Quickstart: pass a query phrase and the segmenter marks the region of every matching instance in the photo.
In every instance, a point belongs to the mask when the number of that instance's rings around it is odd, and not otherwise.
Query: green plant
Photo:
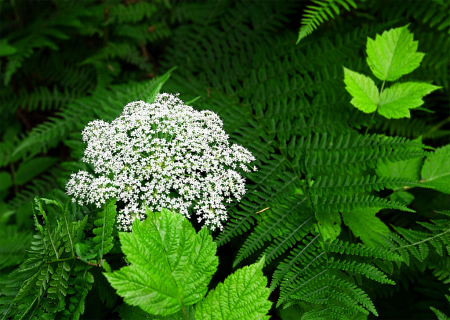
[[[79,140],[70,135],[81,130],[89,121],[98,118],[115,119],[126,103],[145,96],[153,85],[150,79],[155,77],[155,61],[145,46],[152,47],[170,36],[170,31],[165,15],[170,6],[168,1],[144,1],[129,3],[109,1],[53,1],[49,2],[5,1],[0,2],[2,43],[0,54],[2,58],[0,86],[0,121],[11,125],[0,127],[2,138],[0,145],[0,166],[8,168],[1,171],[10,181],[4,189],[11,188],[13,192],[6,202],[3,195],[0,202],[12,214],[18,217],[18,225],[32,228],[32,215],[30,203],[36,195],[45,196],[55,188],[61,189],[67,178],[68,155]],[[45,156],[51,149],[54,157]],[[34,117],[34,113],[46,115]],[[60,199],[65,202],[67,198]]]
[[[298,37],[296,44],[297,44],[305,37],[313,32],[313,31],[319,24],[325,21],[322,19],[328,20],[327,13],[331,18],[335,18],[334,17],[331,9],[333,9],[338,16],[341,13],[337,4],[341,5],[348,11],[350,11],[349,4],[356,8],[358,8],[353,0],[330,0],[322,1],[313,0],[312,2],[320,6],[306,6],[310,10],[305,10],[306,14],[303,15],[302,20],[302,26],[300,29]]]
[[[93,118],[109,121],[117,117],[128,102],[156,96],[162,85],[165,92],[177,94],[197,110],[210,110],[220,115],[230,142],[241,145],[255,155],[258,171],[245,174],[247,192],[240,202],[226,204],[228,219],[222,232],[212,232],[220,263],[207,288],[211,292],[238,267],[264,262],[263,273],[270,283],[271,319],[360,319],[407,318],[430,319],[448,317],[448,290],[450,262],[448,251],[448,211],[450,204],[448,155],[450,71],[449,1],[360,1],[356,8],[348,1],[146,1],[135,0],[79,2],[55,0],[44,2],[0,1],[0,198],[0,303],[1,317],[52,319],[78,316],[91,319],[146,319],[152,316],[138,307],[124,303],[103,274],[109,264],[112,270],[121,270],[128,265],[110,218],[125,205],[116,200],[116,210],[104,214],[94,206],[68,206],[69,215],[76,211],[74,223],[88,217],[84,233],[74,247],[76,259],[68,260],[87,272],[85,280],[74,277],[76,270],[66,271],[62,262],[54,262],[56,276],[70,273],[66,297],[61,296],[66,284],[49,274],[49,290],[40,292],[37,286],[13,304],[22,284],[29,278],[26,249],[36,258],[36,266],[47,263],[46,250],[30,244],[34,227],[31,201],[36,195],[63,203],[70,199],[63,190],[72,172],[95,172],[89,164],[80,162],[85,148],[80,132]],[[394,33],[411,44],[418,68],[396,80],[389,90],[407,83],[436,89],[416,96],[411,105],[424,104],[417,107],[388,109],[406,118],[385,118],[380,112],[364,113],[349,102],[355,97],[346,90],[344,67],[364,77],[373,74],[367,49],[378,51],[380,40]],[[36,213],[40,225],[56,237],[63,213],[58,205],[42,204],[50,224],[44,224],[43,214]],[[374,104],[377,105],[389,82],[374,76]],[[317,30],[297,45],[299,34],[298,18],[304,13],[302,30]],[[194,317],[195,304],[184,308],[189,319]],[[168,316],[154,315],[153,319],[175,319],[177,313]],[[70,248],[66,237],[60,234],[62,248]],[[198,233],[201,226],[194,220],[190,221]]]
[[[98,215],[103,216],[109,216],[107,220],[101,221],[94,221],[95,227],[90,223],[88,215],[82,213],[68,202],[64,208],[58,201],[35,197],[34,218],[37,233],[30,249],[28,258],[2,282],[2,297],[0,311],[3,319],[22,319],[26,317],[33,319],[53,319],[57,313],[60,318],[78,319],[84,313],[85,299],[94,282],[94,278],[89,271],[93,266],[109,268],[107,264],[102,258],[98,260],[91,260],[95,257],[101,256],[110,250],[112,238],[96,237],[92,239],[86,238],[85,233],[90,231],[99,235],[104,228],[110,233],[113,227],[110,221],[114,221],[115,206],[113,202],[106,206]],[[44,204],[54,205],[60,209],[59,215],[55,217],[49,217],[44,208]]]
[[[376,77],[383,81],[382,86],[379,92],[374,82],[368,77],[349,70],[344,67],[346,89],[353,97],[351,103],[357,108],[366,113],[377,112],[387,118],[400,118],[405,117],[410,118],[410,109],[418,108],[425,102],[421,99],[427,94],[442,87],[435,86],[427,83],[412,82],[396,83],[391,88],[384,89],[386,81],[394,81],[418,68],[425,54],[417,52],[418,42],[413,40],[413,35],[409,33],[406,25],[405,27],[393,29],[384,32],[381,36],[377,35],[376,40],[368,38],[367,47],[367,62],[370,68]]]
[[[272,304],[268,301],[269,292],[267,286],[267,280],[262,273],[264,258],[258,263],[238,270],[204,297],[207,290],[207,285],[217,268],[218,259],[215,255],[216,245],[205,227],[197,234],[191,224],[179,214],[175,214],[164,209],[159,213],[154,213],[147,209],[147,218],[143,223],[136,219],[133,225],[132,233],[119,232],[122,249],[131,264],[115,272],[105,274],[106,278],[124,299],[126,303],[132,306],[138,306],[151,315],[160,315],[165,316],[174,314],[178,317],[186,319],[195,319],[188,315],[186,308],[195,304],[195,311],[189,310],[194,314],[196,319],[268,319],[267,313]]]

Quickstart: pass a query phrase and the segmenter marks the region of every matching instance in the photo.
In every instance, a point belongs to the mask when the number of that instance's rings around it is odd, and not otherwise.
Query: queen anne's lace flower
[[[154,103],[150,104],[142,101],[132,102],[126,105],[121,116],[110,123],[99,120],[91,121],[82,132],[84,142],[88,144],[82,161],[94,164],[95,176],[83,171],[73,174],[66,187],[67,194],[74,196],[73,201],[82,204],[94,203],[99,207],[109,198],[115,197],[125,203],[125,208],[119,211],[118,220],[120,230],[131,230],[131,225],[135,218],[144,219],[145,208],[144,203],[152,210],[160,211],[163,207],[178,212],[189,218],[188,208],[192,206],[198,217],[198,222],[205,220],[205,225],[214,230],[218,227],[222,230],[222,222],[227,219],[226,209],[222,201],[231,202],[233,197],[240,201],[245,192],[245,179],[236,171],[238,167],[247,173],[251,170],[246,165],[255,159],[248,150],[235,144],[229,145],[228,136],[222,129],[223,124],[218,115],[210,111],[196,111],[175,96],[165,93],[158,95]]]

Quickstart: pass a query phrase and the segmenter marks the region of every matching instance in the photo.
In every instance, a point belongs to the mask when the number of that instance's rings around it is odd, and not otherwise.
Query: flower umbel
[[[125,208],[119,211],[118,220],[120,230],[131,230],[131,225],[135,218],[144,219],[145,215],[144,203],[152,210],[160,211],[163,207],[178,212],[189,218],[188,208],[193,206],[199,221],[205,220],[205,225],[214,231],[217,227],[223,230],[222,222],[228,218],[223,201],[231,202],[232,196],[239,202],[246,191],[244,178],[235,170],[239,167],[245,172],[252,170],[246,165],[255,159],[248,150],[235,144],[229,145],[228,136],[222,129],[223,124],[218,115],[210,111],[196,111],[191,106],[187,106],[176,96],[165,93],[158,95],[153,104],[140,101],[132,102],[126,105],[122,114],[110,124],[101,120],[95,120],[89,123],[82,132],[83,141],[88,143],[82,161],[94,164],[95,177],[84,170],[73,175],[66,186],[67,194],[74,196],[73,201],[80,204],[95,203],[99,208],[108,198],[115,197],[125,203]]]

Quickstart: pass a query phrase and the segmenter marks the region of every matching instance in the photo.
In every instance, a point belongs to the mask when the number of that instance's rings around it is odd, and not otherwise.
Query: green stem
[[[78,259],[81,257],[73,256],[71,257],[62,259],[58,259],[47,262],[47,264],[49,264],[53,263],[66,261],[71,260],[77,259],[78,257]]]
[[[378,103],[376,109],[373,113],[371,119],[371,123],[369,123],[368,127],[367,127],[364,135],[367,135],[369,129],[375,114],[377,111],[378,110],[381,99],[381,95],[383,91],[384,87],[386,81],[383,81],[382,87],[380,92],[379,97]]]
[[[101,267],[100,263],[92,263],[88,261],[83,259],[79,256],[73,256],[71,257],[70,257],[62,259],[57,259],[50,261],[47,262],[47,264],[55,263],[60,262],[61,262],[78,259],[79,260],[89,265]]]
[[[370,122],[368,126],[369,127],[367,127],[364,135],[367,135],[368,131],[370,127],[371,123]],[[371,122],[372,122],[373,119],[376,112],[378,108],[377,106],[377,109],[372,113]]]
[[[403,247],[398,247],[394,249],[391,250],[394,251],[408,247],[415,246],[425,242],[427,242],[433,239],[441,236],[449,232],[450,232],[450,229],[439,234],[435,235],[432,237],[430,237],[419,242],[414,243],[409,245],[401,246]]]

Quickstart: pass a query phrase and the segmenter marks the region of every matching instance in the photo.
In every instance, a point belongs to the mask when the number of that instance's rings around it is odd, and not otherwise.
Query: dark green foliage
[[[34,240],[31,244],[28,258],[3,281],[0,302],[1,313],[5,319],[11,317],[15,319],[26,317],[32,319],[53,318],[57,313],[59,317],[70,319],[78,319],[84,312],[85,299],[94,282],[94,278],[89,269],[102,266],[109,271],[109,266],[103,259],[103,255],[112,249],[113,236],[111,237],[116,209],[114,201],[107,204],[104,209],[97,213],[94,223],[97,227],[92,230],[93,234],[97,235],[93,240],[85,239],[85,232],[89,232],[93,226],[89,222],[89,216],[82,213],[77,206],[67,203],[65,208],[56,200],[42,199],[35,197],[35,225],[38,233],[34,235]],[[51,204],[58,208],[59,215],[55,217],[50,217],[44,208],[44,204]],[[100,282],[97,287],[104,292],[108,284]],[[93,257],[100,257],[96,260],[92,260]]]
[[[280,270],[285,266],[286,273],[275,272],[272,290],[283,281],[315,275],[326,269],[324,281],[332,283],[325,291],[316,291],[330,303],[302,316],[320,319],[331,318],[343,319],[353,311],[365,312],[375,310],[369,297],[362,298],[359,288],[363,282],[347,282],[347,277],[362,270],[349,265],[353,259],[347,255],[338,260],[327,248],[334,234],[344,239],[349,237],[341,232],[341,211],[351,215],[354,209],[372,207],[413,212],[415,207],[385,200],[387,188],[399,189],[421,186],[421,182],[408,179],[377,176],[374,171],[378,163],[388,161],[394,162],[417,158],[422,159],[429,154],[425,145],[404,138],[401,130],[390,130],[398,121],[393,121],[379,130],[386,121],[350,110],[349,97],[344,91],[342,65],[366,74],[370,72],[358,51],[364,49],[368,37],[372,38],[393,26],[405,25],[402,15],[384,7],[370,6],[370,1],[363,5],[376,18],[382,10],[396,16],[368,24],[367,16],[355,14],[349,19],[337,18],[339,26],[329,22],[328,29],[305,39],[296,47],[291,44],[295,36],[291,30],[279,28],[274,37],[262,37],[259,31],[274,24],[277,18],[270,13],[283,11],[289,14],[294,6],[292,2],[265,2],[253,7],[251,11],[238,4],[218,3],[207,13],[198,11],[184,18],[199,22],[174,32],[174,48],[164,64],[167,68],[175,63],[179,65],[181,76],[174,74],[164,89],[180,93],[187,100],[196,96],[204,97],[195,103],[197,108],[214,110],[223,118],[225,128],[233,141],[250,149],[257,159],[258,172],[247,174],[249,185],[247,195],[241,203],[228,206],[231,218],[225,230],[215,238],[219,246],[242,234],[245,241],[239,245],[234,267],[245,260],[247,264],[265,253],[268,268]],[[431,65],[448,61],[448,57],[443,57],[444,52],[429,43],[421,33],[429,30],[419,20],[411,30],[423,46],[419,48],[429,56],[411,76],[418,80],[446,79],[432,83],[443,85],[448,79],[448,67],[431,69]],[[427,109],[437,108],[441,116],[414,110],[413,121],[420,121],[422,114],[428,127],[423,129],[410,126],[404,136],[414,138],[425,132],[436,143],[444,144],[445,140],[440,139],[445,133],[442,120],[450,115],[437,102],[429,101]],[[378,272],[393,273],[393,265],[387,256],[375,258],[369,255],[364,267],[374,271],[367,276],[383,282],[388,281]],[[288,283],[282,284],[280,300],[301,299],[312,302],[307,294],[320,288],[318,280],[317,287],[308,284],[303,295],[291,295]],[[322,227],[331,239],[317,238],[317,246],[307,235]],[[226,19],[235,19],[234,29],[220,25],[220,13],[227,10]],[[201,38],[196,38],[194,30],[202,24],[208,22],[204,29],[210,31]],[[205,59],[195,60],[188,54],[181,55],[181,48],[194,56],[203,47]],[[364,135],[364,128],[375,123],[372,134]],[[340,301],[339,288],[346,291],[348,300]],[[258,21],[252,21],[251,27],[241,22],[259,15]],[[303,257],[294,270],[295,254]],[[415,3],[417,11],[426,12],[426,8]],[[434,51],[439,51],[440,59],[430,58]],[[312,250],[313,254],[299,248],[300,244]],[[447,38],[443,36],[441,41],[445,48]],[[448,97],[437,94],[441,98],[448,103]],[[309,273],[300,271],[310,266]],[[380,243],[376,248],[385,251]],[[319,269],[328,263],[331,267]],[[407,7],[406,1],[400,5]]]
[[[123,204],[111,202],[101,209],[57,205],[69,200],[63,189],[71,172],[93,169],[80,161],[85,147],[80,132],[91,119],[113,120],[128,102],[147,99],[156,89],[179,94],[182,101],[191,101],[195,109],[217,111],[232,142],[248,148],[255,155],[258,171],[246,175],[248,192],[241,202],[226,204],[230,218],[224,231],[213,235],[218,246],[227,245],[226,256],[219,256],[220,261],[233,259],[234,267],[252,263],[266,255],[265,273],[271,280],[273,319],[289,315],[296,319],[366,319],[369,312],[383,318],[448,318],[444,304],[449,291],[412,290],[422,278],[426,289],[450,283],[448,195],[424,186],[423,179],[376,175],[378,164],[416,160],[425,163],[435,150],[448,144],[450,116],[449,110],[450,68],[450,4],[448,0],[418,1],[193,1],[110,1],[51,1],[42,2],[24,1],[0,1],[0,174],[7,173],[12,182],[0,190],[0,318],[65,319],[90,314],[85,302],[89,294],[101,299],[103,318],[148,316],[139,309],[124,304],[117,308],[117,296],[101,272],[125,266],[114,228],[115,212]],[[411,110],[411,119],[387,119],[362,113],[350,105],[351,95],[345,90],[343,67],[370,76],[365,53],[367,38],[406,24],[425,55],[420,66],[401,80],[424,82],[443,87],[426,97],[423,107]],[[47,167],[33,168],[25,181],[15,176],[20,168],[39,158],[58,159]],[[36,195],[58,201],[40,206],[35,215],[36,235],[31,239],[33,215],[31,203]],[[419,301],[413,311],[395,304],[403,289],[406,301]],[[414,198],[409,204],[389,200],[400,192]],[[307,34],[314,32],[296,44],[300,33]],[[47,262],[74,257],[81,257],[65,261]],[[423,143],[411,140],[422,136]],[[219,268],[218,275],[229,274]]]
[[[143,98],[152,88],[152,81],[136,82],[144,78],[153,78],[155,74],[155,61],[144,46],[157,43],[171,35],[164,16],[170,5],[167,1],[158,0],[124,4],[118,1],[109,1],[102,3],[92,1],[39,3],[23,1],[2,2],[0,32],[2,38],[15,50],[5,51],[1,66],[1,123],[8,122],[14,119],[14,112],[24,119],[34,112],[47,112],[45,119],[25,120],[26,130],[10,131],[7,139],[5,135],[0,143],[0,166],[17,166],[19,160],[26,161],[57,147],[73,132],[80,132],[89,121],[97,118],[112,119],[118,115],[126,103]],[[68,174],[59,172],[62,155],[59,160],[45,170],[44,176],[32,181],[8,202],[9,209],[31,217],[29,202],[36,195],[44,196],[55,188],[60,188],[65,184],[64,180],[57,182],[57,178],[67,178]],[[123,71],[131,64],[138,69],[130,74]],[[2,135],[6,126],[1,126]],[[23,205],[27,202],[27,210]],[[147,55],[142,55],[142,49]]]
[[[348,4],[349,4],[356,8],[356,3],[352,0],[327,0],[322,2],[315,0],[314,3],[320,6],[306,6],[310,10],[305,10],[302,21],[302,26],[299,33],[297,44],[301,41],[300,40],[312,32],[319,24],[325,21],[322,19],[328,20],[328,16],[334,19],[333,10],[338,16],[340,12],[339,6],[345,7],[344,8],[349,11],[350,9]]]
[[[17,227],[13,225],[7,225],[2,230],[2,236],[0,240],[0,270],[12,266],[14,266],[22,262],[26,258],[25,250],[29,248],[31,241],[32,237],[31,233],[25,232],[19,232]]]

